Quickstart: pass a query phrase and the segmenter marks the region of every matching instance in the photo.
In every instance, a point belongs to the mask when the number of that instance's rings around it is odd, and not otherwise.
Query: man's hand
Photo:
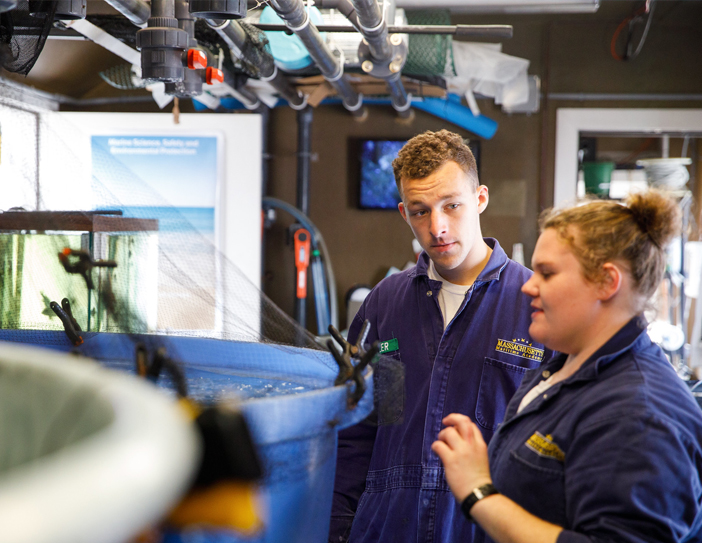
[[[432,445],[432,449],[440,458],[444,466],[447,481],[455,497],[460,504],[475,488],[491,482],[487,450],[487,446],[478,428],[467,416],[454,413],[444,418],[442,422],[447,427],[439,432],[438,439]]]

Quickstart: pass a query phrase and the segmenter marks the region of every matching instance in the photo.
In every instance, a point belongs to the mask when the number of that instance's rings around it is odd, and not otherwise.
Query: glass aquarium
[[[0,214],[0,327],[6,329],[62,330],[64,326],[51,305],[51,301],[60,304],[67,298],[74,318],[82,331],[119,332],[126,328],[107,311],[108,304],[118,300],[122,316],[129,319],[129,331],[149,332],[156,329],[158,302],[158,220],[126,218],[116,214],[103,214],[95,212],[37,212],[11,211]],[[115,267],[85,266],[83,274],[67,272],[59,257],[68,248],[75,253],[67,257],[69,266],[80,272],[78,252],[98,263],[106,261],[114,261]],[[88,279],[92,281],[94,288],[88,289]]]

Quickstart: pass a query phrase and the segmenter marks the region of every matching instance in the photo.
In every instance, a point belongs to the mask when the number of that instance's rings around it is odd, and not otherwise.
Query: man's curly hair
[[[470,149],[461,136],[444,129],[437,132],[427,131],[412,138],[400,150],[398,156],[392,163],[398,190],[402,196],[402,180],[425,178],[450,161],[456,162],[471,180],[475,189],[479,186],[476,161]]]

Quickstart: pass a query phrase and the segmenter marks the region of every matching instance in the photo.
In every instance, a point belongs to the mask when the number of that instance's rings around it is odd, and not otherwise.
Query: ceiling
[[[40,90],[80,99],[110,96],[145,96],[145,90],[123,91],[112,88],[100,78],[98,73],[124,61],[96,44],[83,39],[61,39],[51,36],[47,41],[44,48],[35,65],[27,77],[2,71],[2,76],[35,87]],[[539,2],[535,0],[504,0],[492,3],[514,8],[528,4],[532,7],[541,3],[541,13],[518,14],[494,13],[489,15],[473,13],[478,10],[478,0],[438,0],[431,5],[441,6],[452,10],[460,23],[470,23],[519,24],[526,21],[544,20],[555,22],[569,20],[610,20],[615,24],[630,15],[636,8],[644,5],[644,1],[616,0],[601,0],[598,11],[591,11],[595,1],[581,0],[580,5],[590,4],[589,13],[547,13],[556,2]],[[682,19],[689,18],[688,10],[693,4],[702,5],[702,2],[687,0],[658,0],[659,9],[656,18],[665,15]],[[88,15],[120,15],[110,6],[101,0],[88,0]],[[423,0],[396,0],[399,6],[405,5],[409,10],[414,4],[427,5]],[[561,5],[573,5],[569,0],[565,2],[560,0]],[[700,8],[693,13],[700,14]]]

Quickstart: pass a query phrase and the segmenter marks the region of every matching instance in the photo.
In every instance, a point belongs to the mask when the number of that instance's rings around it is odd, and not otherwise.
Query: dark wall
[[[610,53],[610,40],[619,23],[644,2],[603,2],[599,11],[592,15],[454,16],[454,23],[514,24],[514,37],[503,44],[503,52],[531,60],[529,73],[541,77],[544,95],[541,112],[531,115],[506,115],[490,101],[480,100],[481,112],[500,123],[495,137],[481,142],[481,182],[490,187],[491,201],[482,219],[484,235],[497,237],[510,255],[513,242],[524,242],[527,263],[537,237],[537,218],[541,208],[552,204],[556,109],[563,107],[652,107],[659,108],[702,107],[699,101],[634,100],[616,101],[560,101],[548,98],[548,93],[702,93],[702,2],[658,2],[649,34],[639,57],[627,62],[615,60]],[[390,107],[371,107],[367,121],[359,123],[338,105],[316,108],[312,131],[312,151],[318,156],[312,165],[310,216],[325,237],[336,274],[342,327],[346,326],[344,294],[355,283],[375,284],[392,265],[400,267],[413,258],[410,230],[397,212],[358,210],[354,198],[357,168],[349,152],[354,138],[408,138],[425,130],[450,129],[472,137],[451,124],[418,111],[412,125],[399,124]],[[288,108],[276,108],[271,115],[269,194],[294,204],[296,185],[296,113]],[[279,220],[266,233],[265,292],[287,312],[293,314],[294,270],[292,248],[285,243],[287,226],[293,221],[279,213]],[[308,321],[310,329],[314,329],[314,317],[310,309]]]

